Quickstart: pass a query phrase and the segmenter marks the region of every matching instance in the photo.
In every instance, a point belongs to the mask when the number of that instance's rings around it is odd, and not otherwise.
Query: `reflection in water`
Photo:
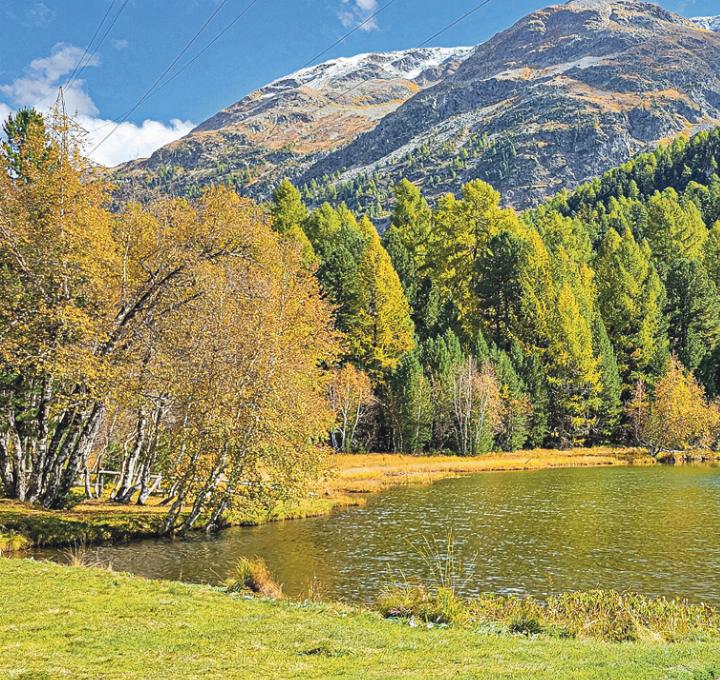
[[[427,569],[416,550],[424,538],[443,540],[452,528],[457,552],[468,561],[476,555],[476,576],[465,586],[466,595],[484,591],[544,595],[561,591],[599,588],[637,591],[650,595],[682,596],[720,605],[720,469],[707,467],[651,468],[572,469],[531,472],[488,473],[440,482],[432,486],[395,489],[372,497],[365,508],[346,510],[327,517],[228,530],[215,537],[196,536],[184,541],[151,540],[97,549],[97,559],[118,569],[150,577],[216,583],[224,579],[240,556],[263,556],[289,596],[303,596],[314,580],[327,598],[368,602],[386,582],[400,577],[428,579]],[[37,555],[62,560],[62,551],[42,551]]]

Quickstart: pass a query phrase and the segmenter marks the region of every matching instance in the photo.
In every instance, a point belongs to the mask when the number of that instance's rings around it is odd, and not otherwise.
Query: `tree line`
[[[706,135],[656,154],[657,173],[630,165],[524,215],[502,206],[500,195],[488,184],[477,180],[430,205],[418,187],[405,180],[397,184],[390,225],[381,236],[367,216],[357,216],[343,204],[309,210],[291,182],[281,182],[268,205],[260,206],[224,187],[210,188],[193,201],[175,198],[116,206],[104,175],[83,157],[81,134],[67,117],[23,111],[7,120],[0,164],[0,495],[53,508],[62,507],[80,481],[87,497],[101,494],[98,473],[105,468],[119,472],[110,494],[117,503],[143,502],[162,485],[166,533],[219,525],[229,509],[299,496],[318,475],[327,443],[339,451],[453,452],[464,456],[542,446],[575,446],[611,442],[639,443],[655,450],[715,445],[720,418],[714,400],[720,385],[720,259],[720,180],[709,160],[703,172],[675,170],[676,165],[715,156],[718,134]],[[637,167],[648,168],[654,162],[640,156]]]
[[[327,296],[336,309],[337,326],[346,335],[342,369],[335,372],[331,395],[342,415],[331,438],[336,449],[348,451],[370,449],[410,452],[447,450],[466,455],[531,446],[565,446],[610,443],[643,444],[655,449],[715,445],[718,409],[712,400],[720,393],[720,184],[716,159],[720,157],[720,131],[678,140],[522,215],[502,206],[500,194],[479,179],[463,186],[458,198],[448,193],[431,206],[418,187],[404,179],[397,185],[389,227],[380,238],[367,218],[357,218],[344,204],[308,210],[299,192],[287,180],[276,189],[271,206],[275,230],[298,238]],[[675,431],[662,433],[651,426],[653,405],[688,381],[694,401],[676,402]],[[692,408],[703,425],[690,426]]]

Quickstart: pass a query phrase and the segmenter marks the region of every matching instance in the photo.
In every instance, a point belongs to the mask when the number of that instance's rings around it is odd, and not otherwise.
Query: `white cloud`
[[[51,9],[43,2],[34,2],[25,10],[24,21],[26,25],[38,27],[44,27],[50,24],[54,19],[56,15],[55,11]]]
[[[114,40],[113,41],[113,46],[118,50],[122,50],[126,49],[129,45],[129,41],[126,39],[116,39]]]
[[[140,126],[129,122],[122,122],[117,129],[92,155],[93,160],[102,165],[113,166],[131,159],[147,157],[159,148],[187,134],[195,125],[190,121],[172,119],[168,124],[153,120],[145,120]],[[87,132],[87,149],[92,150],[115,126],[116,122],[81,116],[77,120]]]
[[[51,108],[57,100],[59,80],[62,76],[71,73],[85,52],[80,48],[62,43],[58,43],[52,48],[50,56],[33,60],[27,69],[25,75],[6,85],[0,85],[0,93],[18,106],[32,106],[45,111]],[[99,113],[96,106],[84,89],[84,81],[77,80],[63,90],[67,110],[72,113],[92,115]],[[100,60],[95,56],[88,60],[88,66],[97,66]]]
[[[378,10],[378,0],[342,0],[342,6],[338,15],[342,24],[346,27],[354,27],[365,21],[374,13]],[[373,31],[379,28],[376,18],[373,18],[362,26],[360,30],[367,31]]]
[[[10,83],[0,85],[0,93],[15,107],[34,107],[41,111],[49,111],[57,101],[59,85],[65,85],[63,89],[66,111],[77,118],[78,123],[88,131],[87,148],[95,162],[111,166],[140,157],[148,156],[158,148],[186,134],[194,127],[193,122],[174,119],[167,123],[146,119],[140,126],[130,122],[122,122],[116,131],[96,151],[92,150],[115,126],[116,122],[99,117],[99,111],[95,103],[85,89],[85,81],[78,79],[67,86],[66,82],[84,53],[82,49],[68,44],[60,43],[53,47],[50,56],[33,60],[23,76]],[[9,104],[0,102],[0,118],[6,118],[11,111]],[[99,66],[99,60],[95,55],[87,62],[87,66]]]
[[[7,105],[0,102],[0,130],[2,127],[2,125],[13,112],[13,110]],[[0,131],[0,135],[2,134]]]

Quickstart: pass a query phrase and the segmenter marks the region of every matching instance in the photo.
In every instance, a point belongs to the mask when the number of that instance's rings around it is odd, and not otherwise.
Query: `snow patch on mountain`
[[[692,18],[691,21],[700,27],[711,31],[720,32],[720,16],[708,16],[704,17],[700,17]]]
[[[322,89],[329,84],[337,83],[356,76],[364,78],[371,72],[375,72],[374,77],[385,79],[396,79],[414,80],[430,69],[436,68],[450,61],[465,60],[475,47],[459,47],[457,48],[424,48],[385,53],[367,53],[345,58],[339,58],[297,71],[272,82],[269,86],[283,86],[296,87],[301,86],[313,89]]]

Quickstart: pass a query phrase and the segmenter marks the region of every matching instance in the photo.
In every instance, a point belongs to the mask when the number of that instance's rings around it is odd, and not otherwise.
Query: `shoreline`
[[[227,526],[256,526],[264,523],[322,516],[339,509],[362,506],[371,494],[399,486],[432,484],[436,481],[487,472],[523,471],[565,468],[590,467],[643,466],[659,464],[644,448],[596,447],[587,449],[557,450],[543,449],[493,454],[470,458],[451,456],[417,456],[398,454],[334,454],[328,458],[328,476],[315,492],[294,505],[279,504],[268,514],[231,514]],[[117,543],[157,536],[166,509],[156,503],[144,506],[122,505],[96,500],[84,501],[70,510],[47,511],[0,498],[0,553],[16,554],[30,548]]]
[[[323,677],[372,678],[428,677],[429,668],[437,678],[471,677],[481,679],[529,677],[545,680],[558,678],[632,680],[639,678],[715,678],[720,645],[715,637],[665,642],[650,634],[630,643],[544,633],[516,632],[493,625],[425,625],[422,621],[386,620],[379,612],[332,603],[261,599],[207,586],[149,580],[97,568],[61,566],[53,563],[1,558],[0,563],[0,597],[4,604],[0,625],[0,674],[4,677],[56,677],[98,678],[141,677],[148,679],[214,677],[249,679],[261,677]]]

